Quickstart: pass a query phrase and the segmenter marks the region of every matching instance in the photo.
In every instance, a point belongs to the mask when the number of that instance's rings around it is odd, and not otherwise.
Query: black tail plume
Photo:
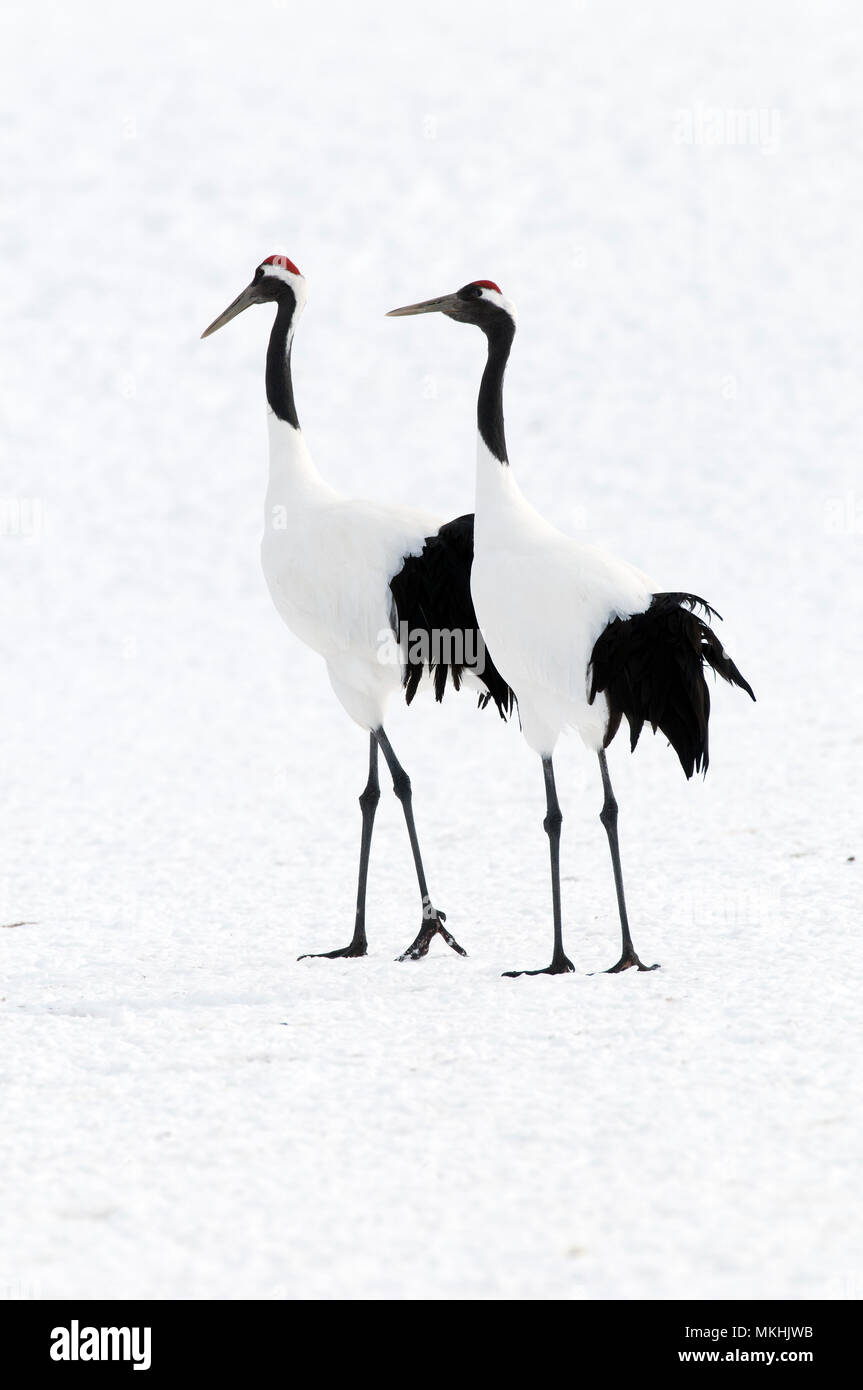
[[[514,694],[495,667],[479,631],[470,588],[470,577],[473,560],[474,516],[468,513],[442,526],[438,532],[428,537],[421,554],[406,557],[401,570],[390,581],[397,624],[405,623],[410,634],[424,633],[430,638],[426,649],[430,658],[427,663],[408,652],[403,677],[406,702],[411,704],[426,668],[433,681],[436,700],[442,701],[449,679],[458,691],[465,671],[469,671],[486,687],[479,695],[479,708],[494,702],[503,720],[509,717],[515,706]],[[463,654],[467,654],[469,640],[476,657],[475,663],[435,660],[435,643],[430,639],[434,632],[461,633],[465,642]]]
[[[704,672],[705,666],[755,699],[754,693],[709,626],[709,618],[721,616],[698,596],[680,593],[656,593],[648,610],[625,619],[615,618],[599,635],[591,657],[590,703],[600,691],[606,694],[611,715],[604,745],[610,744],[624,715],[628,720],[633,751],[645,723],[649,723],[655,733],[659,727],[673,746],[688,779],[697,771],[706,772],[709,762],[708,726],[711,700]],[[701,608],[708,621],[698,616],[695,609]]]

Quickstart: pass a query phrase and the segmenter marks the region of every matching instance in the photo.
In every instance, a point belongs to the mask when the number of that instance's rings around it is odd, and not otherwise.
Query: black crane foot
[[[447,915],[439,910],[433,910],[434,915],[427,917],[414,941],[397,959],[400,961],[420,959],[427,955],[433,937],[439,934],[450,948],[460,955],[466,957],[467,953],[443,925]]]
[[[624,953],[616,964],[602,973],[620,973],[628,969],[635,967],[640,972],[650,972],[661,968],[658,962],[649,966],[644,965],[634,951]]]
[[[298,960],[319,958],[334,959],[364,957],[367,953],[367,942],[355,943],[351,942],[348,946],[330,951],[317,953],[305,953],[297,958]]]
[[[523,976],[534,976],[542,974],[552,974],[575,973],[575,967],[567,957],[564,956],[558,960],[553,960],[549,966],[541,969],[503,972],[502,977],[507,978],[517,978]]]

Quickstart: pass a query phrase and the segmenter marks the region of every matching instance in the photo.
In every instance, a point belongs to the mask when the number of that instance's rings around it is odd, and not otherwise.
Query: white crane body
[[[595,642],[612,616],[628,617],[648,609],[654,590],[644,573],[606,553],[601,548],[572,540],[541,516],[523,496],[511,468],[502,466],[479,435],[477,457],[474,559],[471,586],[482,634],[500,672],[517,695],[523,734],[530,747],[542,757],[552,754],[561,731],[575,728],[588,748],[598,753],[603,746],[609,723],[608,702],[602,693],[590,704],[587,671]],[[552,624],[556,640],[549,640]]]
[[[389,588],[390,579],[401,570],[406,556],[420,556],[428,537],[439,530],[443,520],[429,512],[346,498],[324,480],[313,463],[301,431],[269,413],[270,458],[261,547],[262,569],[275,607],[291,631],[325,660],[334,691],[351,718],[369,733],[383,724],[390,698],[402,690],[403,667],[391,658],[398,635],[394,628],[394,604]],[[393,642],[385,641],[385,633],[393,633]]]

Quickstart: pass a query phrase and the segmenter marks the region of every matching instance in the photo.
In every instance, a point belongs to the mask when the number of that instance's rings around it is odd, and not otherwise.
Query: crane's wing
[[[469,582],[473,562],[474,514],[466,514],[440,527],[437,532],[428,536],[420,553],[407,556],[401,569],[390,581],[399,631],[409,633],[403,682],[407,704],[411,702],[426,670],[433,681],[436,700],[442,700],[449,679],[457,690],[468,673],[480,686],[479,706],[483,709],[491,700],[505,720],[515,708],[515,696],[495,666],[479,630]],[[441,634],[451,634],[454,640],[447,643]]]

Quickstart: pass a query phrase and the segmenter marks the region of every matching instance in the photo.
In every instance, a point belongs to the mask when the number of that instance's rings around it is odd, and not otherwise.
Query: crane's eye
[[[480,298],[484,295],[481,287],[477,285],[472,287],[472,293],[474,298]]]
[[[258,267],[253,278],[254,281],[259,281],[262,277],[264,272],[262,267]]]

